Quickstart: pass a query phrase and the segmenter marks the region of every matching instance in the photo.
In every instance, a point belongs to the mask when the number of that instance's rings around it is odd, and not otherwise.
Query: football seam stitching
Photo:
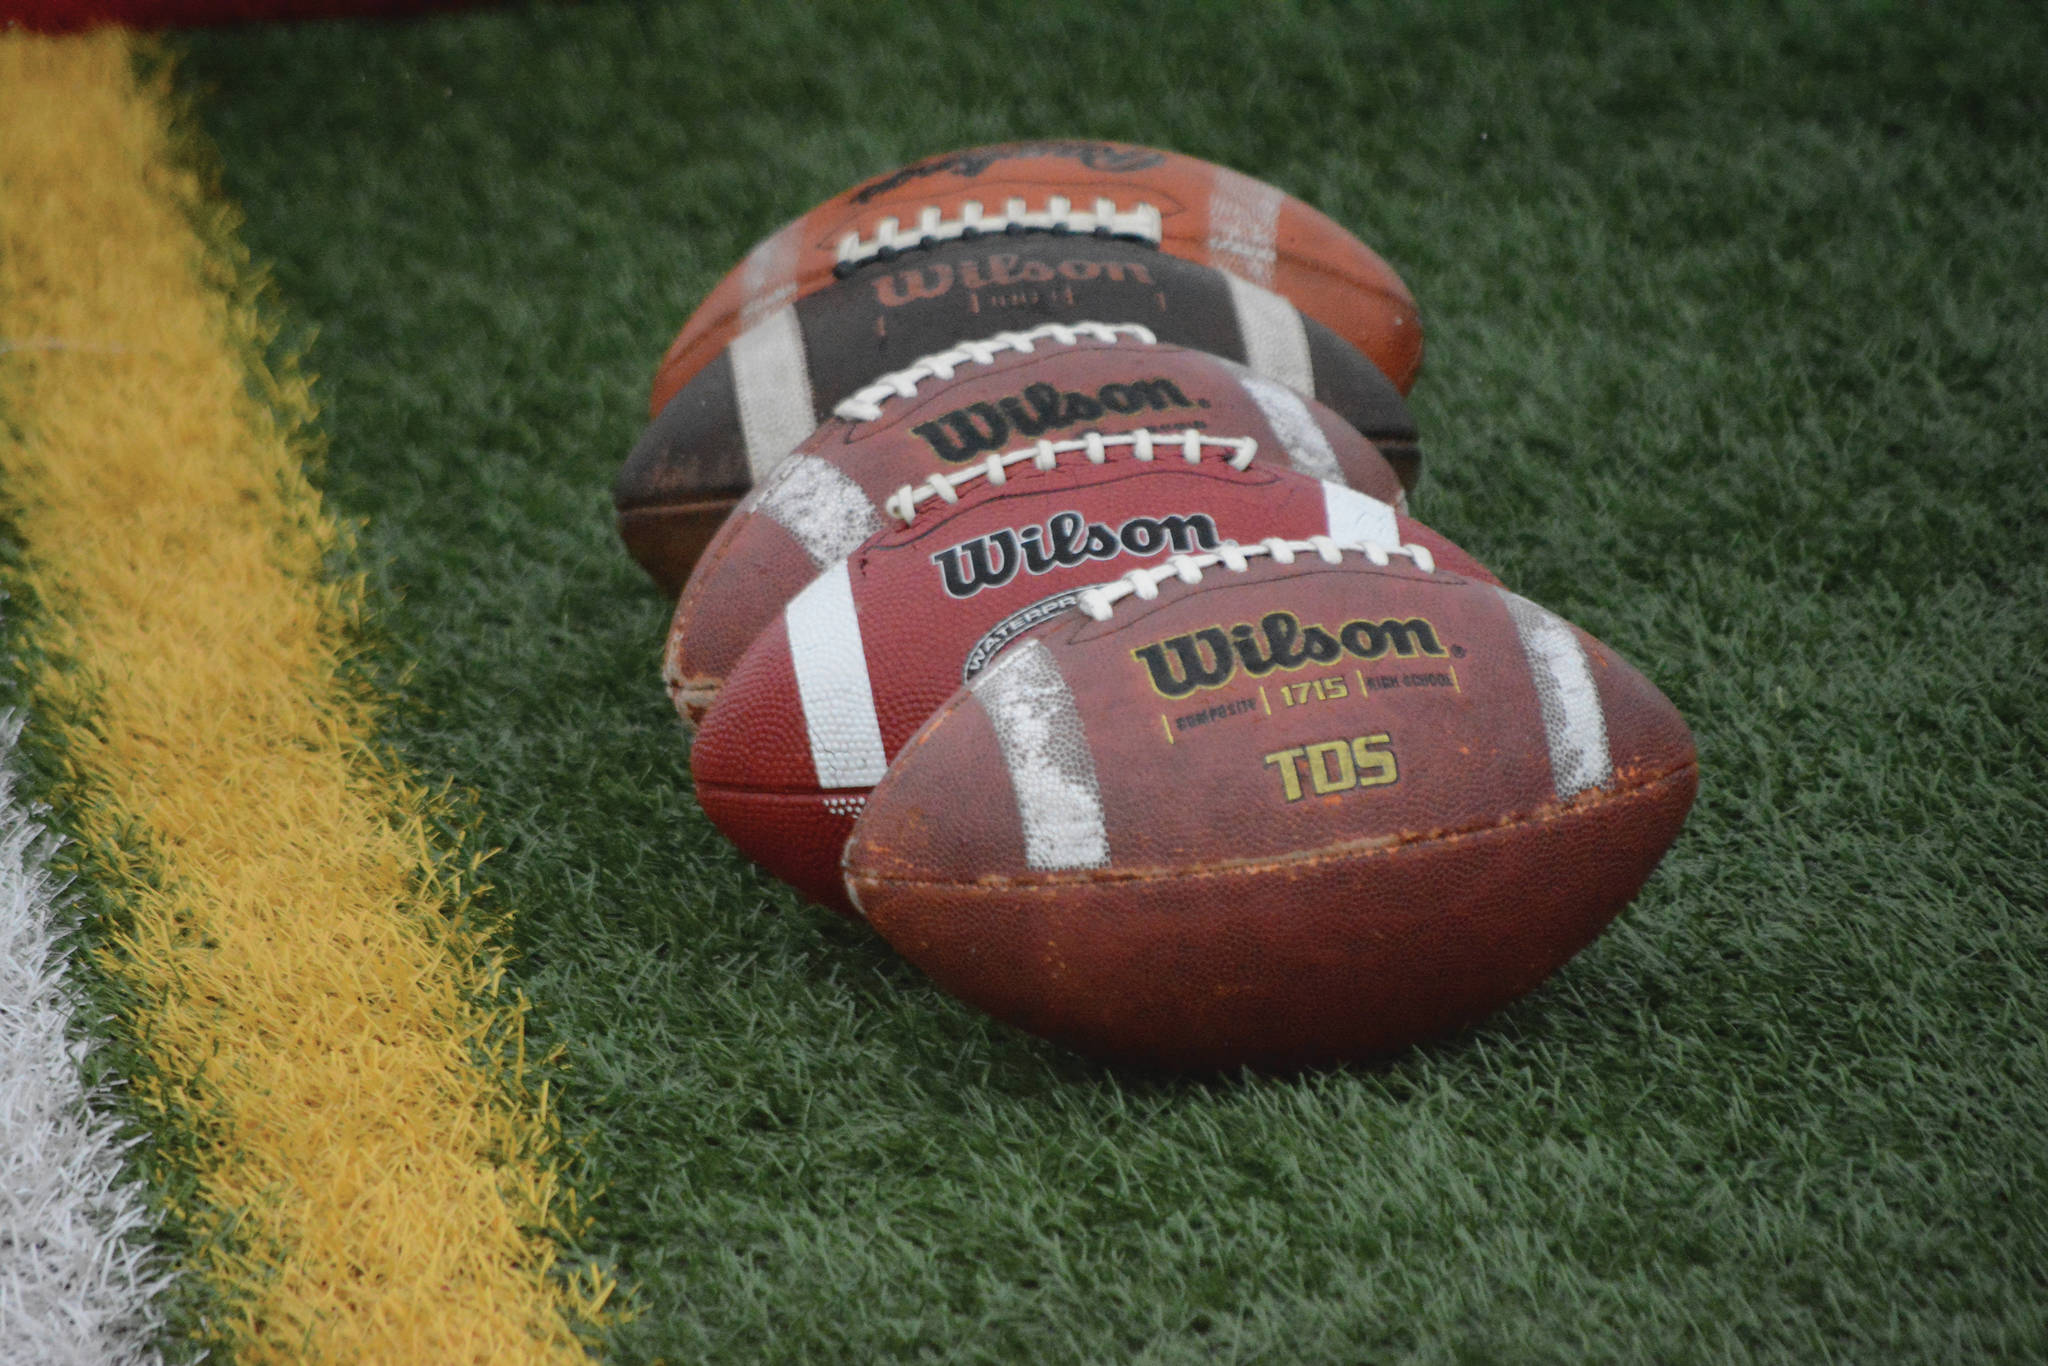
[[[954,241],[997,235],[1019,235],[1025,232],[1100,236],[1140,241],[1157,248],[1163,235],[1163,215],[1157,207],[1143,200],[1127,211],[1105,196],[1096,197],[1093,209],[1078,209],[1068,195],[1050,194],[1043,210],[1031,210],[1025,196],[1007,196],[999,213],[986,216],[980,199],[963,200],[955,217],[947,219],[943,205],[919,205],[909,228],[902,225],[901,211],[890,213],[876,222],[872,241],[862,237],[858,227],[840,236],[832,272],[841,279],[871,261],[889,261],[906,252]]]

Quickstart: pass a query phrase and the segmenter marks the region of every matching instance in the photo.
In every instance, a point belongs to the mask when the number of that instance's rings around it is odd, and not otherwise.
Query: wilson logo
[[[1032,383],[1019,394],[957,408],[911,429],[940,459],[952,463],[963,463],[979,453],[998,450],[1013,437],[1033,438],[1050,431],[1099,421],[1106,413],[1127,414],[1198,408],[1169,378],[1154,378],[1102,385],[1093,393],[1061,390],[1049,383]]]
[[[952,598],[969,598],[982,590],[1007,585],[1020,571],[1033,576],[1124,555],[1149,556],[1166,552],[1185,553],[1216,548],[1221,542],[1212,519],[1206,514],[1133,517],[1117,526],[1088,521],[1078,512],[1064,511],[1054,514],[1043,526],[1035,525],[1016,530],[1008,528],[978,536],[933,554],[930,561],[939,567],[945,591]]]
[[[1348,621],[1334,631],[1314,623],[1304,627],[1292,613],[1276,612],[1265,614],[1256,626],[1246,623],[1182,633],[1132,651],[1133,657],[1145,664],[1154,690],[1168,698],[1182,698],[1198,690],[1225,686],[1240,669],[1253,676],[1333,663],[1346,655],[1370,662],[1387,657],[1446,656],[1430,622],[1421,618]]]
[[[958,283],[970,290],[1064,281],[1089,281],[1101,278],[1116,283],[1154,284],[1151,274],[1142,263],[1119,260],[1063,259],[1055,263],[1024,259],[1016,253],[996,252],[981,259],[962,262],[958,267],[944,262],[893,271],[876,277],[872,282],[879,302],[884,308],[897,308],[913,302],[943,297]]]

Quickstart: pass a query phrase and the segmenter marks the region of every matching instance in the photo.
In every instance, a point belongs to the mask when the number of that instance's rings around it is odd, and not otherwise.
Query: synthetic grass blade
[[[263,365],[251,272],[233,246],[230,217],[178,163],[163,87],[138,84],[128,39],[108,33],[76,40],[0,37],[0,332],[0,401],[9,413],[0,458],[24,561],[16,588],[40,608],[30,693],[62,759],[58,798],[123,918],[99,934],[99,966],[124,992],[144,1068],[132,1083],[137,1105],[185,1135],[189,1179],[166,1194],[224,1308],[207,1331],[245,1361],[559,1361],[581,1359],[571,1324],[601,1306],[608,1287],[553,1274],[561,1194],[551,1162],[553,1120],[521,1079],[522,1004],[499,993],[500,958],[466,913],[477,864],[447,848],[448,812],[372,747],[375,701],[348,677],[348,641],[362,610],[358,580],[332,581],[325,567],[348,549],[300,467],[313,415],[302,378]]]
[[[121,1176],[122,1143],[115,1122],[95,1110],[79,1072],[87,1049],[75,1038],[74,1003],[58,942],[60,890],[47,866],[50,837],[16,799],[13,754],[23,723],[19,714],[0,715],[0,1342],[25,1359],[54,1366],[140,1366],[158,1359],[149,1346],[162,1321],[153,1299],[166,1281],[147,1251],[148,1218],[135,1187]]]

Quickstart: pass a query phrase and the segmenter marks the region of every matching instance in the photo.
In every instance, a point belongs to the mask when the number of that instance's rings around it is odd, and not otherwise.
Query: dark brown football
[[[1396,388],[1364,355],[1274,293],[1240,279],[1140,245],[1092,237],[1028,236],[957,242],[915,251],[804,298],[750,326],[670,399],[636,445],[615,480],[613,495],[621,538],[659,583],[678,584],[723,517],[749,488],[765,479],[848,396],[881,376],[970,339],[1049,323],[1138,323],[1159,340],[1223,356],[1319,400],[1375,444],[1412,489],[1419,464],[1415,421]]]

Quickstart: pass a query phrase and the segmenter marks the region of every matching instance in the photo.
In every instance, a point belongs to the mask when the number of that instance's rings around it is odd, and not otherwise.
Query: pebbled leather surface
[[[1213,456],[1194,467],[1163,451],[1150,463],[1140,462],[1125,447],[1097,467],[1076,456],[1049,473],[1018,465],[1000,489],[980,483],[955,506],[929,502],[913,524],[871,539],[847,562],[883,748],[891,758],[962,683],[964,662],[999,626],[1038,602],[1164,559],[1164,552],[1091,560],[1034,574],[1021,567],[1009,581],[960,597],[949,591],[941,558],[959,563],[958,547],[1001,533],[1044,525],[1057,514],[1072,513],[1109,529],[1142,517],[1205,515],[1219,539],[1253,542],[1267,537],[1321,534],[1325,518],[1323,486],[1303,475],[1254,465],[1240,473]],[[748,856],[793,885],[827,888],[826,904],[850,909],[834,873],[853,819],[821,824],[826,838],[800,838],[783,820],[761,827],[754,807],[737,802],[740,791],[814,792],[820,806],[865,794],[865,789],[818,790],[786,629],[778,617],[744,653],[706,716],[693,749],[692,767],[704,811]],[[1397,522],[1403,541],[1425,544],[1437,556],[1438,574],[1417,576],[1435,583],[1491,582],[1491,575],[1454,544],[1405,516]],[[1160,721],[1147,713],[1127,741],[1153,762]]]
[[[889,520],[882,504],[897,488],[1038,439],[1066,439],[1090,429],[1113,435],[1145,427],[1158,431],[1198,430],[1258,440],[1257,466],[1291,467],[1286,442],[1245,386],[1242,368],[1205,353],[1173,345],[1081,339],[1070,345],[1039,342],[1032,352],[1003,352],[986,365],[963,365],[950,381],[926,380],[914,397],[887,400],[875,421],[829,420],[791,456],[817,456],[858,485],[880,519]],[[820,567],[780,523],[762,512],[759,489],[742,501],[705,546],[691,569],[674,617],[664,659],[664,678],[688,720],[698,720],[743,649]],[[1397,475],[1374,447],[1326,406],[1304,396],[1299,400],[1350,487],[1389,503],[1405,497]],[[666,585],[674,576],[673,556],[636,550],[636,557]],[[1021,428],[1003,416],[1004,404],[1031,417],[1046,411],[1076,416]],[[1119,414],[1098,401],[1103,392],[1127,404],[1135,392],[1155,396],[1133,412]],[[637,510],[620,518],[646,518],[652,513]],[[955,421],[976,437],[963,438]]]
[[[1008,144],[939,155],[855,185],[787,226],[794,263],[787,284],[797,299],[831,285],[839,240],[850,231],[869,239],[884,216],[914,223],[922,207],[936,205],[952,218],[969,198],[995,211],[1008,197],[1023,197],[1035,207],[1057,193],[1085,206],[1104,196],[1126,207],[1140,199],[1162,212],[1162,250],[1201,264],[1226,269],[1247,264],[1227,251],[1211,252],[1212,239],[1233,234],[1210,218],[1211,189],[1219,168],[1194,158],[1125,144],[1067,141],[1051,144]],[[1423,346],[1422,328],[1412,295],[1391,267],[1355,236],[1299,199],[1279,194],[1269,279],[1261,281],[1364,353],[1407,394],[1420,368]],[[650,417],[732,340],[748,298],[744,262],[720,281],[683,326],[657,370],[651,390]]]
[[[1498,592],[1467,579],[1308,560],[1163,585],[1157,602],[1120,601],[1108,623],[1071,617],[1037,632],[1071,689],[1096,769],[1111,858],[1108,867],[1043,871],[1027,867],[1005,763],[979,699],[963,689],[918,732],[874,791],[845,854],[845,875],[872,925],[947,990],[1017,1025],[1101,1055],[1180,1067],[1288,1066],[1378,1055],[1465,1025],[1528,991],[1592,939],[1636,893],[1680,829],[1698,781],[1691,735],[1665,697],[1614,652],[1574,627],[1606,725],[1612,780],[1564,799],[1555,790],[1544,719],[1516,631]],[[1255,621],[1275,610],[1333,627],[1345,619],[1427,619],[1445,653],[1235,676],[1198,697],[1162,699],[1135,651],[1182,632]],[[1267,756],[1367,735],[1395,758],[1397,781],[1319,793],[1298,758],[1296,801]],[[1344,697],[1314,698],[1314,679],[1349,675]],[[1358,678],[1403,680],[1456,671],[1456,683],[1395,681],[1360,692]],[[1283,678],[1312,696],[1291,706],[1274,697]]]

